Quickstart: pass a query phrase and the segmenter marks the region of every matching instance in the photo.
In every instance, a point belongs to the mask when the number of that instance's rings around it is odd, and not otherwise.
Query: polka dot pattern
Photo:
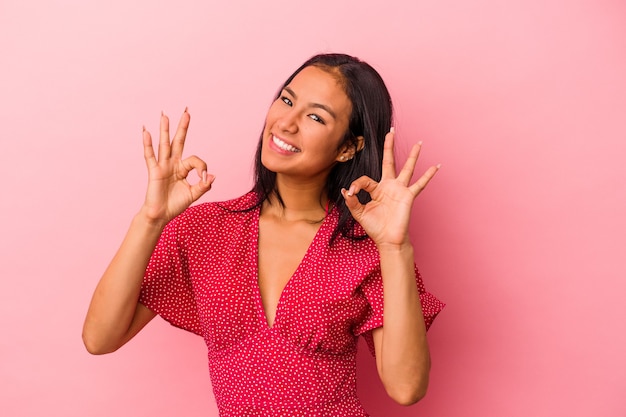
[[[257,196],[250,193],[240,198],[222,203],[207,203],[191,207],[167,225],[151,258],[141,291],[140,302],[174,325],[202,336],[207,344],[209,369],[216,401],[221,417],[242,416],[367,416],[356,396],[356,353],[358,335],[364,335],[373,354],[371,330],[383,325],[383,292],[378,253],[372,240],[353,241],[340,238],[329,247],[330,237],[339,217],[335,209],[324,220],[301,263],[285,287],[278,304],[274,326],[268,326],[258,286],[257,265],[259,209],[240,211],[253,206]],[[421,277],[416,275],[427,328],[444,304],[425,291]]]

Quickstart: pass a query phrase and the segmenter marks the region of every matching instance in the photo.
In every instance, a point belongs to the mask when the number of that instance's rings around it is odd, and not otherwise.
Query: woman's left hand
[[[439,169],[439,165],[430,167],[415,183],[410,184],[421,148],[421,142],[413,146],[408,158],[400,172],[396,174],[394,151],[394,134],[393,130],[386,135],[383,156],[381,181],[377,182],[366,176],[361,177],[354,181],[348,190],[342,189],[346,204],[355,220],[362,226],[367,234],[379,247],[386,246],[401,246],[409,243],[408,230],[412,206],[415,199],[433,177]],[[365,191],[371,195],[371,201],[364,205],[360,203],[356,195],[361,190]]]

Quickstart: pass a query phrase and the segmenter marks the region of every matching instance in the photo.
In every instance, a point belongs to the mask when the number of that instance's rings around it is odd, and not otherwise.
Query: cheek
[[[279,103],[277,99],[270,107],[267,112],[266,117],[266,126],[270,126],[276,119],[280,117],[281,111],[280,103]]]
[[[338,151],[337,148],[338,142],[336,139],[330,138],[327,136],[320,141],[317,147],[317,154],[319,155],[319,159],[324,161],[335,160],[338,155]]]

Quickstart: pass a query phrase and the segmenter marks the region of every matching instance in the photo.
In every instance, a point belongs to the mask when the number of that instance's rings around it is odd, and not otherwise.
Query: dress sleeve
[[[355,335],[363,335],[373,356],[375,353],[372,331],[374,329],[383,326],[383,283],[379,268],[378,271],[367,279],[361,287],[368,304],[368,310],[364,320],[356,327]],[[426,328],[428,330],[438,313],[444,308],[445,304],[439,300],[433,295],[425,290],[422,278],[416,265],[415,268],[416,282],[420,298],[423,315]]]
[[[182,216],[178,216],[165,227],[148,264],[143,281],[139,299],[140,303],[159,315],[171,324],[182,329],[201,335],[202,331],[193,285],[189,271],[186,249],[180,238],[184,222]]]

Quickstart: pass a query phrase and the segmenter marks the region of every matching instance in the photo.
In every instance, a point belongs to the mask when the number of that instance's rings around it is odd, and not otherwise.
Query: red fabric
[[[338,219],[338,211],[332,210],[323,222],[301,263],[285,287],[278,304],[274,326],[268,327],[258,287],[257,264],[259,209],[240,211],[253,206],[256,196],[251,193],[238,199],[223,203],[207,203],[189,208],[166,227],[149,263],[141,292],[140,302],[176,326],[203,336],[208,348],[209,368],[216,400],[221,416],[367,416],[356,396],[356,376],[355,365],[357,337],[363,334],[372,350],[371,330],[382,325],[383,296],[378,253],[372,240],[353,241],[339,238],[328,248],[330,237]],[[419,273],[417,282],[427,327],[443,307],[442,303],[424,289]]]

